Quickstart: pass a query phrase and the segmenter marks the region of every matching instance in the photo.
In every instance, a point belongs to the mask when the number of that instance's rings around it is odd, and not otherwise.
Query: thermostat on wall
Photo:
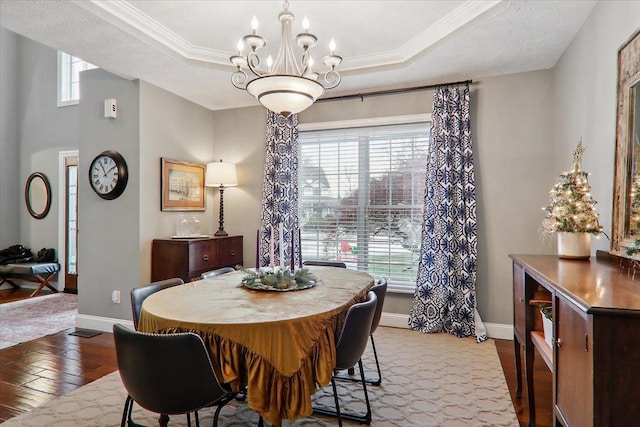
[[[104,117],[107,118],[117,118],[117,100],[115,99],[105,99],[104,104]]]

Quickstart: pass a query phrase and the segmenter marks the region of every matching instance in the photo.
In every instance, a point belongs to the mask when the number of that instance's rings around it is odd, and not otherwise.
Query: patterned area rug
[[[376,332],[376,344],[383,374],[382,386],[368,386],[373,414],[372,426],[421,426],[519,426],[493,340],[477,344],[473,338],[460,339],[448,334],[424,334],[408,330],[380,327]],[[5,422],[2,427],[54,425],[58,427],[93,426],[119,426],[126,395],[117,371],[64,396],[51,400],[41,407]],[[243,403],[234,401],[222,410],[219,425],[227,427],[257,426],[258,415]],[[339,382],[339,391],[345,410],[364,411],[362,391],[355,382]],[[305,419],[284,423],[285,426],[336,426],[336,419],[314,415]],[[134,405],[134,421],[150,426],[157,425],[157,416]],[[330,386],[314,395],[314,405],[334,406]],[[368,375],[374,374],[375,364],[369,348],[363,360]],[[201,425],[211,425],[213,410],[200,410]],[[186,416],[171,416],[170,426],[186,426]],[[345,421],[344,425],[357,426],[357,422]]]
[[[61,293],[34,297],[0,305],[0,349],[8,347],[58,332],[62,330],[74,327],[77,314],[77,295]]]

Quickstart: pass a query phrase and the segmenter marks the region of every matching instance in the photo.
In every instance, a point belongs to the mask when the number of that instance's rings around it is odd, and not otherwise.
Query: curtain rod
[[[460,81],[445,83],[426,85],[406,88],[392,89],[345,95],[318,99],[315,103],[326,101],[331,101],[355,98],[359,98],[364,102],[364,97],[377,96],[382,95],[402,93],[431,89],[443,86],[451,85],[472,84],[474,80],[463,80],[465,81]]]

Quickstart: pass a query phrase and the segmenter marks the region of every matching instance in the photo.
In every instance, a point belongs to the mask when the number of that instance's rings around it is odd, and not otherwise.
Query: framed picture
[[[204,184],[206,165],[180,161],[165,158],[161,158],[161,211],[205,211],[205,189]]]

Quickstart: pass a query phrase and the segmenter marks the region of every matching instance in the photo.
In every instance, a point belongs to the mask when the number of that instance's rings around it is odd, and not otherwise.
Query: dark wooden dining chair
[[[361,359],[368,341],[377,303],[377,297],[373,291],[368,291],[368,301],[355,304],[350,307],[344,322],[343,327],[336,344],[336,364],[331,381],[336,410],[313,407],[314,412],[337,417],[339,426],[342,427],[342,419],[350,419],[365,424],[371,424],[371,409],[367,391],[365,376]],[[366,411],[364,415],[348,413],[341,413],[337,391],[335,374],[339,371],[349,369],[357,364],[360,372],[360,381],[362,385],[365,399]]]
[[[346,264],[343,262],[337,261],[315,260],[308,260],[303,262],[303,266],[322,266],[333,267],[346,268]]]
[[[212,270],[201,274],[201,279],[207,279],[218,276],[224,274],[230,273],[236,271],[234,268],[230,267],[224,267],[218,269]]]
[[[370,339],[376,365],[378,375],[377,379],[372,379],[366,378],[365,381],[369,384],[377,386],[381,384],[382,379],[378,356],[373,335],[379,324],[381,317],[385,297],[387,289],[387,280],[384,278],[376,278],[373,287],[369,290],[376,294],[377,300],[377,304],[372,323],[370,334]],[[354,373],[353,369],[348,371],[348,376],[336,376],[336,379],[355,381],[359,381],[358,377],[353,377]]]
[[[214,414],[213,427],[217,426],[220,410],[236,395],[219,383],[216,376],[206,347],[201,337],[194,333],[164,334],[148,334],[135,331],[115,323],[113,330],[118,368],[122,382],[128,394],[122,416],[121,427],[126,425],[130,427],[139,426],[132,419],[133,402],[146,409],[163,416],[161,420],[168,423],[168,415],[186,414],[188,426],[192,426],[190,413],[194,411],[196,427],[199,426],[198,410],[208,406],[217,406]]]
[[[179,278],[173,278],[155,282],[132,289],[130,295],[133,321],[135,329],[138,330],[138,326],[142,304],[147,297],[158,291],[171,287],[184,284],[183,280]]]

